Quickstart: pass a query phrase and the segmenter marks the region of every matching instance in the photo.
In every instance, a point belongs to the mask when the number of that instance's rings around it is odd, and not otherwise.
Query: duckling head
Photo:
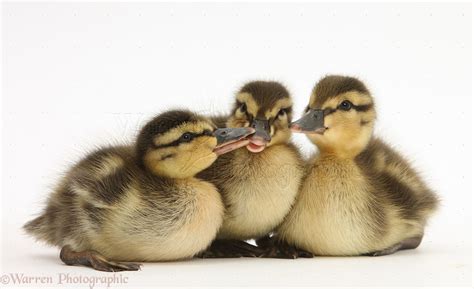
[[[336,154],[342,157],[353,157],[360,153],[366,146],[370,139],[373,131],[376,114],[373,99],[367,87],[358,79],[351,77],[332,75],[323,78],[316,84],[312,92],[309,103],[302,118],[292,123],[291,128],[294,132],[305,133],[312,142],[317,145],[321,152],[327,152]]]
[[[246,145],[250,142],[244,138],[251,134],[256,130],[250,128],[242,129],[216,129],[214,125],[207,119],[186,110],[173,110],[160,114],[146,124],[140,132],[136,142],[137,157],[141,166],[157,175],[173,178],[186,178],[191,177],[210,166],[216,159],[221,154]]]
[[[250,127],[255,129],[255,132],[250,139],[250,143],[246,146],[249,151],[255,153],[261,152],[267,147],[274,145],[288,142],[291,135],[291,131],[288,126],[291,122],[292,108],[292,101],[288,91],[283,85],[277,82],[269,81],[254,81],[246,84],[240,89],[236,96],[236,101],[231,116],[227,122],[227,127]]]

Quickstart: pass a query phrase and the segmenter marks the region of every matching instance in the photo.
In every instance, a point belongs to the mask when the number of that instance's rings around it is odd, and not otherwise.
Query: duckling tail
[[[23,228],[28,234],[36,236],[45,226],[45,216],[43,215],[40,216],[26,223],[23,227]]]
[[[42,231],[45,231],[46,225],[46,219],[45,215],[42,215],[26,223],[23,227],[23,228],[27,233],[36,237],[40,236]]]
[[[26,223],[23,227],[23,228],[27,234],[34,236],[36,239],[44,241],[50,244],[54,244],[56,243],[52,234],[50,226],[48,220],[47,216],[43,213],[42,215]]]
[[[425,218],[427,218],[432,215],[435,211],[437,211],[440,206],[441,200],[435,193],[431,191],[427,191],[418,201],[418,209]]]

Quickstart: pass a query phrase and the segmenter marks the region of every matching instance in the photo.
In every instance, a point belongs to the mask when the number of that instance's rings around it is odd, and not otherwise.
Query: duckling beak
[[[293,132],[309,134],[324,134],[326,128],[324,125],[324,111],[320,109],[310,109],[304,116],[296,121],[291,123],[290,128]]]
[[[250,142],[247,147],[249,151],[254,153],[258,153],[264,150],[266,146],[271,140],[270,129],[270,125],[268,120],[264,119],[254,119],[251,125],[252,128],[255,128],[255,134],[250,138]]]
[[[270,142],[271,141],[269,120],[264,119],[254,119],[252,123],[251,127],[256,129],[255,130],[255,135],[253,135],[262,139],[262,140],[266,142]]]
[[[217,140],[217,145],[213,151],[218,155],[221,155],[239,148],[248,145],[250,141],[248,139],[244,139],[248,136],[255,133],[255,129],[247,127],[241,128],[220,128],[214,131],[214,135]]]

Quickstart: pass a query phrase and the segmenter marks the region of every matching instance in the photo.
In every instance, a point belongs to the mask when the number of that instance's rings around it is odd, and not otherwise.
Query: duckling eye
[[[346,111],[350,110],[352,107],[352,103],[349,101],[346,100],[344,101],[339,105],[339,109]]]
[[[181,141],[184,142],[188,142],[192,140],[193,136],[191,133],[187,132],[188,133],[184,133],[180,138]]]
[[[245,103],[242,103],[240,107],[240,111],[243,113],[247,112],[247,107]]]
[[[281,109],[278,113],[278,116],[281,117],[285,115],[286,114],[286,110],[285,109]]]

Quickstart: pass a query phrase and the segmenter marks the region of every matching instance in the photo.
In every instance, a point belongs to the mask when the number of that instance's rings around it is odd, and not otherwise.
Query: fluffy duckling
[[[309,167],[293,209],[278,230],[278,239],[288,244],[308,251],[316,255],[334,255],[339,256],[362,255],[377,256],[391,254],[399,250],[417,248],[422,240],[424,229],[428,219],[438,206],[438,199],[403,157],[379,139],[372,136],[376,115],[373,99],[369,91],[362,82],[352,77],[336,76],[327,76],[318,82],[312,93],[305,115],[291,126],[294,131],[307,134],[308,138],[318,147],[319,153],[310,160]]]
[[[221,197],[213,184],[194,177],[197,173],[210,166],[220,154],[249,143],[242,138],[254,132],[254,129],[218,129],[207,119],[187,111],[169,111],[159,115],[145,125],[139,134],[135,145],[103,148],[89,155],[78,163],[67,173],[49,199],[42,215],[26,224],[24,228],[29,234],[52,245],[61,247],[60,259],[68,265],[85,265],[101,271],[139,270],[141,264],[128,262],[162,261],[189,258],[207,248],[215,236],[222,222],[224,208]]]
[[[223,198],[226,209],[223,224],[218,233],[217,239],[201,257],[224,257],[259,256],[262,252],[247,244],[244,240],[264,237],[282,222],[294,202],[303,174],[303,161],[298,149],[290,142],[291,132],[289,128],[292,115],[292,100],[288,91],[283,85],[277,82],[265,81],[254,81],[244,85],[236,95],[236,100],[230,115],[226,117],[214,118],[215,123],[219,126],[225,125],[230,128],[255,127],[255,133],[250,138],[250,143],[245,147],[235,150],[228,154],[222,156],[208,169],[202,172],[199,176],[215,184]]]

